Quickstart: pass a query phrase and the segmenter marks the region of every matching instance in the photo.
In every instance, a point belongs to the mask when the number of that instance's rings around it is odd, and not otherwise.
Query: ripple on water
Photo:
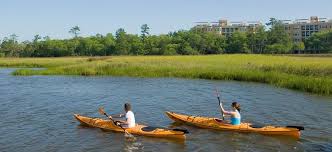
[[[5,151],[256,151],[332,151],[331,144],[332,130],[330,126],[332,119],[332,98],[308,94],[275,87],[263,84],[229,81],[220,81],[177,79],[166,78],[154,79],[119,77],[91,77],[69,76],[43,76],[17,77],[10,75],[11,69],[0,69],[0,116],[0,150]],[[97,129],[80,126],[73,116],[74,113],[95,117],[103,117],[97,112],[98,106],[104,106],[108,113],[120,113],[124,111],[122,105],[126,102],[132,103],[137,122],[156,126],[175,127],[163,112],[168,111],[173,111],[195,115],[220,117],[218,102],[214,93],[215,86],[221,90],[221,96],[226,109],[229,109],[232,101],[237,101],[241,103],[243,121],[258,123],[278,125],[304,125],[305,129],[300,140],[296,140],[285,137],[274,137],[262,135],[200,129],[190,126],[175,126],[185,128],[190,131],[185,142],[137,136],[137,141],[133,142],[126,141],[122,133],[106,132]]]

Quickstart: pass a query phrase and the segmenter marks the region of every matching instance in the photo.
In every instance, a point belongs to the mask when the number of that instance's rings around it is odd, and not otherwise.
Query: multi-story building
[[[283,21],[284,26],[286,31],[289,35],[292,38],[293,42],[303,42],[306,38],[310,37],[313,33],[318,32],[325,30],[332,30],[332,20],[328,20],[325,18],[318,18],[317,16],[313,16],[309,18],[311,19],[298,19],[294,21],[287,20]]]
[[[303,42],[306,38],[310,37],[313,33],[318,32],[325,30],[332,30],[332,20],[328,20],[327,18],[318,18],[317,16],[313,16],[309,18],[311,19],[297,19],[293,21],[289,20],[282,20],[285,29],[294,42]],[[233,32],[237,31],[241,31],[245,32],[249,30],[253,30],[253,31],[258,27],[263,25],[262,23],[258,21],[252,22],[229,22],[226,20],[220,20],[217,22],[196,22],[199,24],[193,27],[194,30],[199,31],[214,32],[227,36],[231,35]]]
[[[214,32],[227,36],[231,35],[233,32],[238,31],[246,32],[248,30],[253,30],[262,25],[260,22],[229,22],[226,20],[220,20],[217,22],[196,22],[199,24],[192,28],[197,31]]]

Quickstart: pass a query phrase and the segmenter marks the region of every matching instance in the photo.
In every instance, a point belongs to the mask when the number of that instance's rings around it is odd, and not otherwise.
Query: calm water
[[[0,151],[116,151],[256,151],[332,151],[332,98],[320,96],[278,88],[263,84],[228,81],[193,80],[164,78],[156,79],[118,77],[44,76],[31,76],[27,77],[11,76],[10,72],[14,69],[0,69]],[[170,126],[171,122],[163,112],[168,110],[177,112],[207,116],[220,117],[218,103],[213,91],[216,86],[222,90],[222,98],[228,100],[224,105],[228,110],[232,99],[240,102],[243,110],[242,115],[244,121],[276,125],[304,125],[305,129],[300,140],[296,140],[285,137],[274,137],[255,134],[249,134],[208,130],[185,126],[190,132],[185,142],[137,136],[138,140],[134,142],[126,141],[122,133],[106,132],[97,129],[82,127],[73,117],[74,112],[85,116],[102,117],[97,113],[98,106],[104,106],[110,114],[122,112],[122,104],[128,100],[132,103],[136,117],[136,121],[145,124],[150,124],[154,126]]]

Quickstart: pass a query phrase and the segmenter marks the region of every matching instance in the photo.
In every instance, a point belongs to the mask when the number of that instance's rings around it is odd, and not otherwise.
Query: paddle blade
[[[127,131],[123,131],[125,132],[125,137],[127,140],[134,141],[136,140],[135,136],[134,136],[128,132]]]
[[[105,115],[105,112],[103,107],[100,107],[98,110],[101,115]]]

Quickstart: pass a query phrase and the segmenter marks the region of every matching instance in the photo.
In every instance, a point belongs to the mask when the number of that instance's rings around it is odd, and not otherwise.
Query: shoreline
[[[42,70],[22,69],[15,70],[12,74],[21,76],[38,75],[69,75],[92,76],[118,76],[141,77],[167,77],[197,79],[218,80],[229,80],[255,82],[264,83],[280,87],[323,95],[332,95],[332,57],[317,57],[285,56],[257,55],[232,54],[232,55],[184,56],[118,56],[96,57],[75,57],[53,58],[0,58],[0,67],[41,68],[47,68]]]

